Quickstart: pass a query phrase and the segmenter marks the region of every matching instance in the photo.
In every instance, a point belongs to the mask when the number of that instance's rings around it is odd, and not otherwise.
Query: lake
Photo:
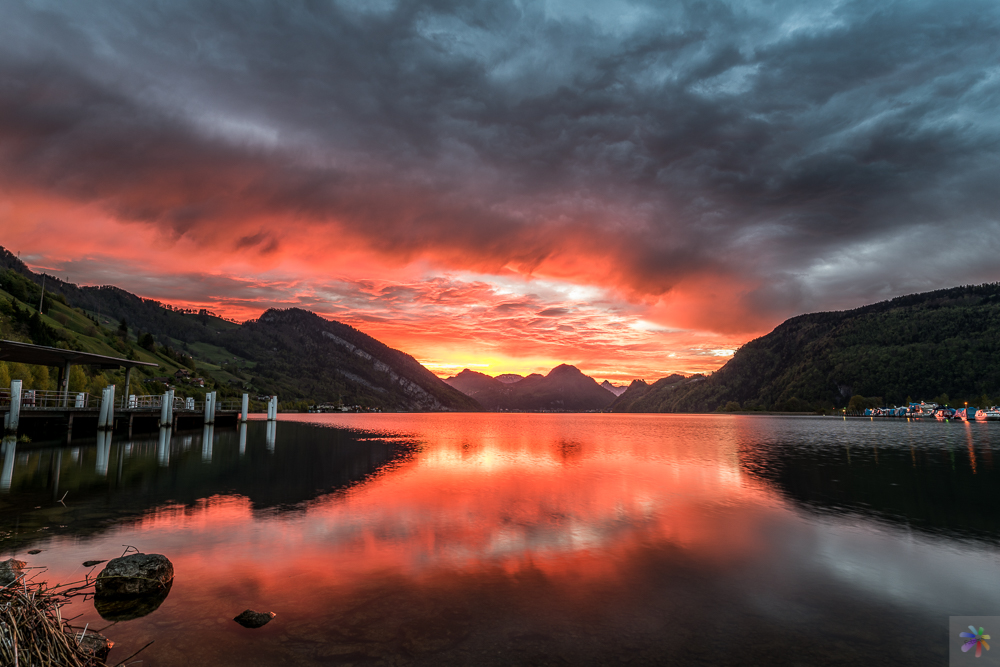
[[[169,595],[156,612],[106,629],[118,661],[155,639],[140,656],[143,667],[205,665],[749,665],[947,665],[950,615],[1000,615],[1000,487],[994,457],[1000,454],[1000,424],[849,420],[825,417],[566,414],[286,414],[274,425],[252,420],[243,431],[228,429],[59,447],[21,445],[5,451],[0,497],[0,554],[45,567],[48,582],[74,581],[102,569],[82,567],[83,561],[118,557],[129,546],[170,557],[177,575]],[[277,613],[268,626],[249,631],[231,619],[246,608]],[[89,602],[79,601],[73,613],[96,630],[108,625]]]

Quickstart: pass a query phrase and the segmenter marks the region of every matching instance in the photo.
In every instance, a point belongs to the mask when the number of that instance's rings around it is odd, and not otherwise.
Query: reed
[[[0,664],[16,667],[109,667],[100,654],[107,643],[92,631],[88,634],[88,628],[76,626],[62,616],[61,610],[76,596],[92,594],[93,583],[91,579],[51,587],[44,583],[33,583],[22,578],[0,589]]]

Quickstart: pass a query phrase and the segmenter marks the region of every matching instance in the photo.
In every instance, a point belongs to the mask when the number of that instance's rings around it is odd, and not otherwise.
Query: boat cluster
[[[864,416],[903,417],[918,419],[934,419],[940,421],[1000,421],[1000,407],[980,408],[973,407],[953,408],[946,406],[941,406],[936,403],[922,401],[918,403],[911,403],[907,406],[865,409]]]

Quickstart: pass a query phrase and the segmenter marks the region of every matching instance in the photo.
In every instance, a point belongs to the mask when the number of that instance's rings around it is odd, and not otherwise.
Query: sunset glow
[[[847,5],[823,10],[758,2],[706,12],[686,5],[657,7],[625,0],[576,6],[555,2],[486,6],[328,3],[316,8],[219,3],[218,12],[194,5],[103,5],[99,11],[68,3],[11,3],[0,22],[0,242],[31,267],[83,285],[108,284],[177,306],[203,307],[243,322],[270,308],[302,307],[350,325],[412,355],[442,377],[468,367],[491,374],[543,372],[562,362],[612,382],[714,371],[741,345],[798,313],[853,307],[907,293],[1000,279],[994,186],[997,158],[993,115],[1000,78],[982,68],[998,58],[995,36],[974,2],[952,11],[935,5],[897,5],[880,12]],[[953,24],[966,35],[943,51],[923,27]],[[942,227],[962,229],[969,242],[958,247],[938,242]]]

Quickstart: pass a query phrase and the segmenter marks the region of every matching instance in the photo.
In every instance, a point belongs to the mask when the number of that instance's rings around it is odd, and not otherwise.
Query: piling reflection
[[[273,452],[275,451],[277,426],[276,422],[268,420],[266,423],[266,440],[268,451]]]
[[[2,472],[0,472],[0,490],[5,492],[10,490],[12,481],[16,451],[16,438],[13,436],[4,436],[2,442],[3,464]]]
[[[96,461],[95,470],[98,475],[102,477],[107,476],[108,471],[111,446],[112,434],[109,429],[104,431],[98,431],[96,449]]]
[[[246,453],[247,430],[247,426],[246,422],[241,422],[239,425],[239,453],[242,458]]]
[[[202,433],[202,461],[206,463],[211,463],[213,456],[214,434],[214,426],[211,424],[205,424]]]
[[[157,447],[157,460],[160,467],[168,467],[170,463],[170,445],[171,429],[168,427],[160,426]]]

